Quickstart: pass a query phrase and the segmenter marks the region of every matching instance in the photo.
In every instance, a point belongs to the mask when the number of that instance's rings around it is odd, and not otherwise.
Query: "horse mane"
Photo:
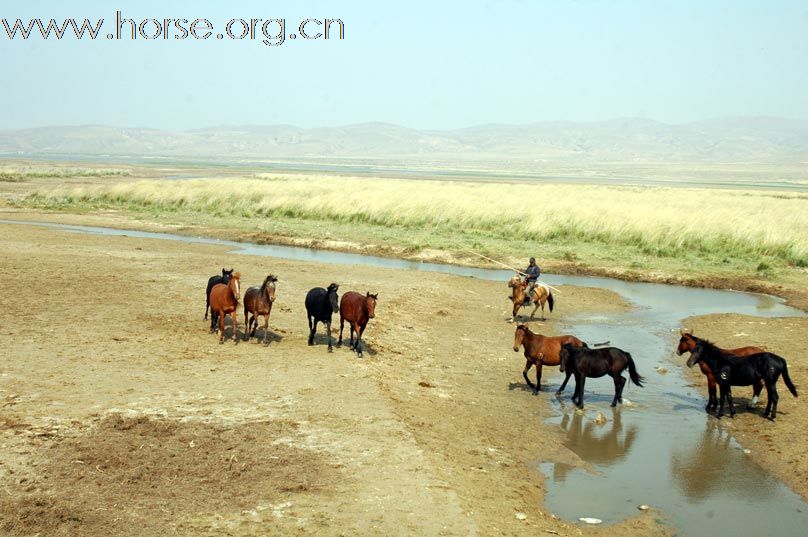
[[[261,287],[261,292],[263,292],[266,288],[269,283],[273,283],[278,281],[278,279],[275,275],[269,274],[265,279]]]
[[[724,355],[724,352],[712,342],[706,339],[700,338],[692,334],[690,334],[697,343],[697,345],[701,345],[705,352],[710,355],[718,357]]]

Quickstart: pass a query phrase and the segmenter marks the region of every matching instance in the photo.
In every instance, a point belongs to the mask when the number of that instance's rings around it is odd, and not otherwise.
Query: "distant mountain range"
[[[170,131],[142,128],[122,128],[94,125],[49,127],[0,131],[0,155],[94,155],[140,157],[261,159],[392,159],[411,161],[454,162],[484,159],[523,161],[720,162],[751,162],[808,163],[808,121],[760,117],[741,117],[708,120],[674,125],[645,119],[629,118],[590,123],[559,121],[518,125],[490,124],[455,130],[420,130],[384,123],[367,123],[335,127],[306,129],[287,125],[257,126],[225,126],[183,131]]]

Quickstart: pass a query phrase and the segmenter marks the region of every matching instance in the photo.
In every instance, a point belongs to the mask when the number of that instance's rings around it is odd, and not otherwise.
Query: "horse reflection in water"
[[[560,426],[566,433],[565,446],[574,452],[583,460],[594,465],[605,466],[610,466],[624,459],[629,453],[636,439],[638,431],[636,425],[630,425],[624,433],[621,417],[622,409],[610,407],[611,417],[603,426],[595,422],[591,414],[587,416],[582,412],[573,411],[564,414]],[[553,474],[554,480],[563,481],[567,475],[574,467],[564,464],[554,464]]]
[[[738,496],[748,500],[769,496],[776,482],[757,465],[744,463],[741,459],[748,457],[737,443],[733,443],[731,432],[721,426],[719,421],[708,419],[701,437],[695,445],[691,444],[687,449],[679,449],[672,454],[671,470],[673,481],[685,496],[694,500],[706,498],[718,490],[727,491],[736,491]],[[726,468],[742,468],[747,468],[745,472],[728,472]]]

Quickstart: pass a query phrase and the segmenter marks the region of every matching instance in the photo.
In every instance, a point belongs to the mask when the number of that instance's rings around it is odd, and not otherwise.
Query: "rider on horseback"
[[[536,286],[536,283],[540,275],[540,268],[536,263],[535,257],[530,257],[528,267],[524,270],[525,279],[525,283],[527,283],[527,287],[524,304],[526,305],[530,304],[532,293]]]

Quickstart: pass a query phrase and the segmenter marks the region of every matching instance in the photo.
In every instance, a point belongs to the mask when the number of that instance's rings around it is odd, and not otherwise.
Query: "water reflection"
[[[686,446],[675,448],[672,454],[670,469],[672,480],[683,495],[693,502],[706,498],[717,490],[750,499],[758,498],[763,499],[771,496],[771,489],[777,484],[759,466],[748,461],[748,457],[732,438],[730,431],[724,428],[718,420],[708,417],[705,421],[704,431],[696,442],[689,441]]]
[[[638,430],[635,425],[630,425],[624,432],[622,420],[622,409],[610,407],[611,417],[606,416],[606,423],[597,423],[595,416],[573,410],[571,406],[571,411],[564,414],[560,426],[566,433],[565,445],[582,459],[592,464],[602,467],[608,467],[624,459],[629,453],[636,439]],[[568,466],[558,465],[554,470],[554,478],[563,480],[569,470]]]

